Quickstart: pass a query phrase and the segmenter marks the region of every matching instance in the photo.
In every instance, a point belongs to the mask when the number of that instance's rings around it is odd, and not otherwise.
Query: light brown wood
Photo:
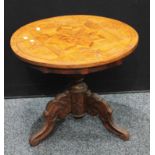
[[[103,17],[88,15],[70,15],[64,16],[54,17],[33,22],[22,27],[17,30],[13,35],[11,39],[11,46],[16,55],[25,61],[34,65],[51,68],[68,69],[75,69],[91,67],[95,67],[112,63],[124,58],[132,52],[135,48],[138,42],[138,34],[133,28],[126,24],[117,20],[112,19]]]

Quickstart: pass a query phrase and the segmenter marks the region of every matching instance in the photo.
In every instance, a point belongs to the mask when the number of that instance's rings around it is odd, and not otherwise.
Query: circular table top
[[[135,48],[138,42],[138,35],[136,31],[130,26],[124,23],[117,20],[112,19],[98,16],[88,15],[69,15],[63,16],[54,17],[36,21],[26,25],[20,28],[12,35],[11,40],[11,46],[16,55],[25,61],[31,64],[43,67],[63,69],[77,69],[84,68],[101,66],[116,62],[124,58],[132,52]]]

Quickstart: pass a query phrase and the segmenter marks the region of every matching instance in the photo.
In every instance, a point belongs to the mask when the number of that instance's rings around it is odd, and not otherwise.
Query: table
[[[44,73],[53,73],[74,76],[75,80],[69,88],[63,92],[59,94],[51,101],[47,105],[44,112],[45,122],[41,130],[30,137],[29,143],[33,146],[38,144],[50,134],[53,130],[57,121],[57,120],[65,118],[70,113],[76,118],[81,118],[87,113],[93,116],[98,115],[106,128],[124,140],[129,140],[129,133],[125,130],[118,127],[113,123],[112,116],[112,110],[106,101],[101,98],[100,96],[88,89],[88,87],[84,81],[84,75],[103,70],[113,66],[120,65],[125,58],[134,51],[138,43],[138,34],[132,27],[127,24],[117,20],[100,16],[88,15],[67,15],[63,16],[53,17],[33,22],[23,26],[16,31],[12,36],[10,41],[11,47],[18,58]]]

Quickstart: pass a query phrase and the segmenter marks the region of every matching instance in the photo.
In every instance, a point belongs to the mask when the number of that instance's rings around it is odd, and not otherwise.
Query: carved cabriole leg
[[[127,131],[118,127],[113,123],[112,116],[112,110],[108,104],[96,94],[94,93],[90,93],[92,92],[88,91],[87,96],[88,96],[87,100],[88,104],[88,110],[90,114],[94,115],[98,114],[99,116],[99,117],[103,123],[103,124],[106,128],[107,129],[111,132],[117,135],[122,139],[124,140],[128,140],[129,139],[129,135]]]
[[[47,104],[46,109],[44,112],[45,122],[43,127],[41,130],[31,137],[30,136],[30,141],[29,141],[32,146],[34,146],[38,144],[50,134],[53,130],[57,119],[64,119],[70,112],[76,118],[80,118],[84,116],[86,112],[87,113],[94,116],[98,115],[101,120],[106,128],[113,133],[117,135],[124,140],[128,140],[129,139],[129,135],[127,131],[123,129],[119,128],[113,123],[112,116],[112,110],[108,104],[96,94],[90,92],[92,91],[88,90],[87,85],[80,79],[71,86],[70,89],[61,94],[57,95],[55,99]]]
[[[30,138],[29,143],[33,146],[37,145],[38,144],[50,134],[53,130],[57,119],[63,119],[71,112],[70,95],[68,91],[67,91],[63,93],[58,95],[54,100],[49,102],[47,105],[46,109],[43,114],[45,119],[44,125],[42,129],[31,137]]]

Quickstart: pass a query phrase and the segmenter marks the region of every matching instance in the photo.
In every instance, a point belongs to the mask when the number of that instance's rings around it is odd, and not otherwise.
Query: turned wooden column
[[[75,84],[77,85],[72,86],[70,90],[71,98],[71,111],[74,117],[83,117],[86,113],[86,107],[85,103],[86,101],[86,97],[87,85],[83,82],[79,83]]]

